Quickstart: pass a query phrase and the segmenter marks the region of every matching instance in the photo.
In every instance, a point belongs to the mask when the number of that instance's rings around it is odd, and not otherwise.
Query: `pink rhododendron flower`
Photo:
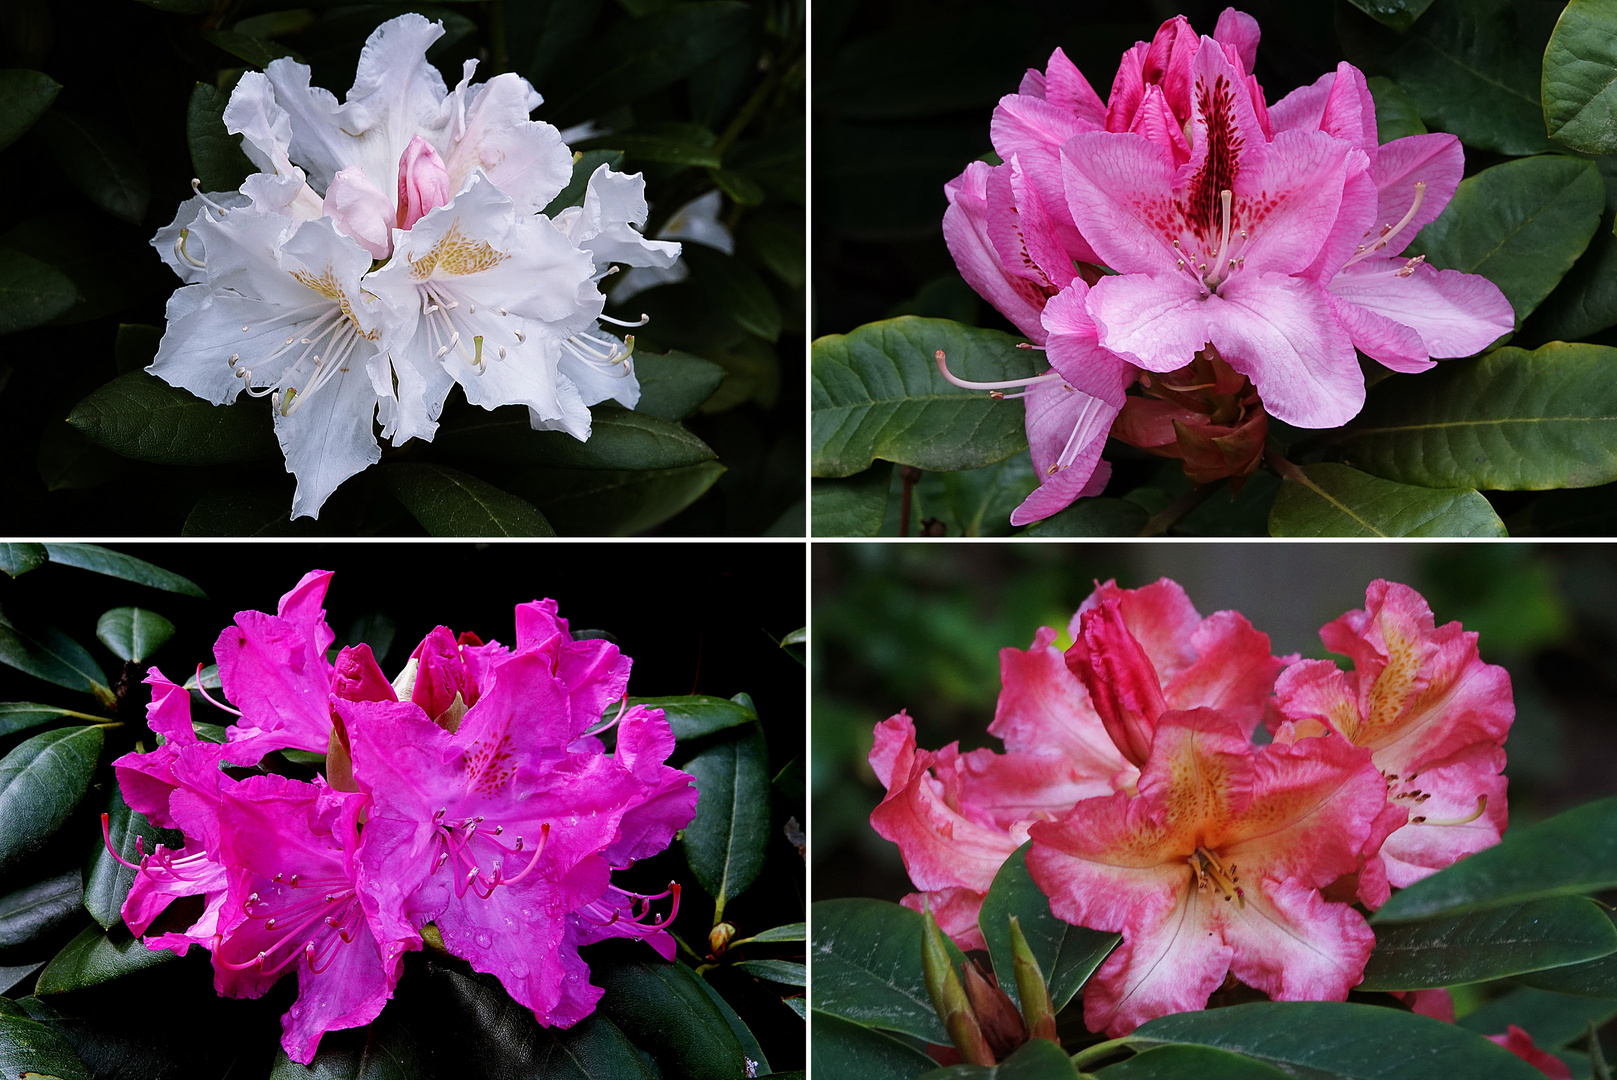
[[[1325,646],[1352,659],[1353,670],[1345,673],[1328,661],[1300,661],[1282,673],[1276,685],[1277,705],[1285,720],[1276,731],[1277,741],[1303,742],[1331,731],[1370,751],[1386,782],[1388,805],[1409,815],[1367,863],[1360,896],[1374,907],[1386,899],[1386,882],[1402,888],[1469,854],[1497,843],[1507,823],[1504,743],[1514,716],[1509,675],[1500,667],[1484,663],[1477,654],[1477,636],[1453,622],[1438,628],[1426,601],[1408,586],[1377,580],[1367,588],[1365,608],[1347,613],[1320,630]]]
[[[1123,792],[1078,803],[1064,818],[1032,825],[1028,869],[1058,917],[1075,924],[1122,933],[1123,941],[1085,987],[1085,1024],[1118,1036],[1154,1017],[1202,1007],[1229,973],[1278,1000],[1342,1000],[1360,980],[1375,938],[1363,916],[1347,904],[1328,902],[1319,890],[1353,869],[1385,803],[1384,784],[1365,752],[1340,740],[1309,740],[1299,745],[1254,747],[1237,721],[1217,709],[1166,712],[1159,718],[1136,797]]]
[[[1572,1080],[1572,1074],[1569,1067],[1557,1057],[1536,1047],[1529,1033],[1513,1024],[1508,1026],[1507,1033],[1487,1036],[1489,1040],[1501,1046],[1539,1070],[1552,1080]]]

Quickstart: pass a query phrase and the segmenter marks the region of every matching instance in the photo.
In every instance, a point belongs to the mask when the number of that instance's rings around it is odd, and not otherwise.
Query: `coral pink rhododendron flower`
[[[1269,105],[1253,73],[1259,30],[1252,17],[1227,8],[1211,37],[1198,36],[1180,15],[1124,55],[1106,103],[1060,49],[995,109],[991,138],[1002,165],[975,162],[946,187],[945,239],[965,279],[1047,353],[1052,369],[1035,380],[1057,384],[1072,401],[1063,411],[1064,439],[1033,430],[1037,395],[1028,394],[1030,445],[1043,440],[1064,448],[1037,471],[1048,493],[1030,498],[1012,519],[1027,524],[1099,489],[1090,483],[1107,432],[1125,403],[1124,391],[1144,373],[1170,374],[1210,355],[1250,380],[1267,413],[1300,427],[1337,427],[1358,414],[1365,397],[1355,348],[1396,371],[1424,371],[1434,357],[1470,356],[1514,328],[1513,308],[1490,280],[1399,257],[1421,227],[1437,218],[1463,175],[1463,151],[1455,136],[1437,133],[1378,143],[1373,101],[1361,72],[1347,64]],[[1198,461],[1197,475],[1244,475],[1255,463],[1249,453],[1208,454],[1193,435],[1181,456]]]
[[[165,740],[153,751],[124,755],[114,763],[126,801],[158,825],[183,831],[185,846],[143,855],[122,913],[139,936],[179,897],[201,896],[204,910],[191,926],[144,938],[147,947],[184,953],[194,944],[209,949],[221,995],[258,998],[283,975],[296,972],[300,993],[283,1020],[283,1047],[294,1062],[309,1063],[325,1031],[370,1023],[392,995],[405,953],[422,947],[425,924],[435,923],[447,949],[493,975],[544,1024],[569,1027],[590,1013],[600,995],[577,948],[607,937],[638,937],[671,958],[674,943],[646,897],[613,885],[612,873],[662,850],[693,816],[697,794],[687,774],[664,764],[675,742],[661,710],[623,706],[631,661],[606,640],[575,641],[551,600],[519,606],[515,649],[438,627],[421,643],[398,678],[389,682],[363,644],[325,659],[333,637],[320,606],[330,575],[317,570],[284,597],[276,614],[241,612],[216,647],[225,694],[240,712],[223,745],[200,741],[191,723],[189,693],[151,669],[148,726]],[[274,749],[328,749],[326,775],[303,781],[272,773],[235,779],[222,765],[256,764]],[[611,753],[597,736],[616,725]]]
[[[1530,1034],[1512,1023],[1505,1033],[1486,1036],[1489,1040],[1505,1048],[1553,1080],[1572,1080],[1573,1074],[1565,1062],[1544,1050],[1537,1048]]]

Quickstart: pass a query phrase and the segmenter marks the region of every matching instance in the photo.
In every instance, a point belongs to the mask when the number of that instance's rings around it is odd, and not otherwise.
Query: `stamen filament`
[[[947,369],[944,350],[936,350],[935,359],[940,372],[948,382],[966,389],[985,390],[1013,389],[1031,386],[1035,384],[1060,380],[1063,376],[1053,371],[1029,378],[996,382],[983,382],[960,379]]]

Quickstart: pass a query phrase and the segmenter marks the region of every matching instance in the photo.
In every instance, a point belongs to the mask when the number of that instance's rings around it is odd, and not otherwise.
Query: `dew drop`
[[[492,941],[488,934],[478,934],[475,938],[475,942],[480,948],[487,949],[491,947]]]
[[[526,978],[529,972],[528,964],[520,960],[513,960],[510,965],[511,974],[518,979]]]

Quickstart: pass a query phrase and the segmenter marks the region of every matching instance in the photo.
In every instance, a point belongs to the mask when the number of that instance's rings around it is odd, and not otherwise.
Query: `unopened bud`
[[[963,968],[964,984],[979,1026],[993,1053],[1001,1059],[1008,1056],[1027,1040],[1027,1030],[1011,999],[997,986],[989,982],[978,970],[975,964],[968,960]]]
[[[1019,919],[1012,915],[1009,920],[1015,982],[1022,1007],[1022,1013],[1030,1038],[1044,1038],[1059,1044],[1054,1010],[1042,972],[1020,928]]]
[[[709,937],[709,943],[713,956],[721,955],[728,947],[736,932],[736,927],[732,924],[721,921],[710,930]]]
[[[993,1066],[995,1058],[979,1025],[959,976],[955,970],[941,931],[931,913],[923,911],[923,970],[927,988],[935,1009],[956,1048],[967,1063]]]

